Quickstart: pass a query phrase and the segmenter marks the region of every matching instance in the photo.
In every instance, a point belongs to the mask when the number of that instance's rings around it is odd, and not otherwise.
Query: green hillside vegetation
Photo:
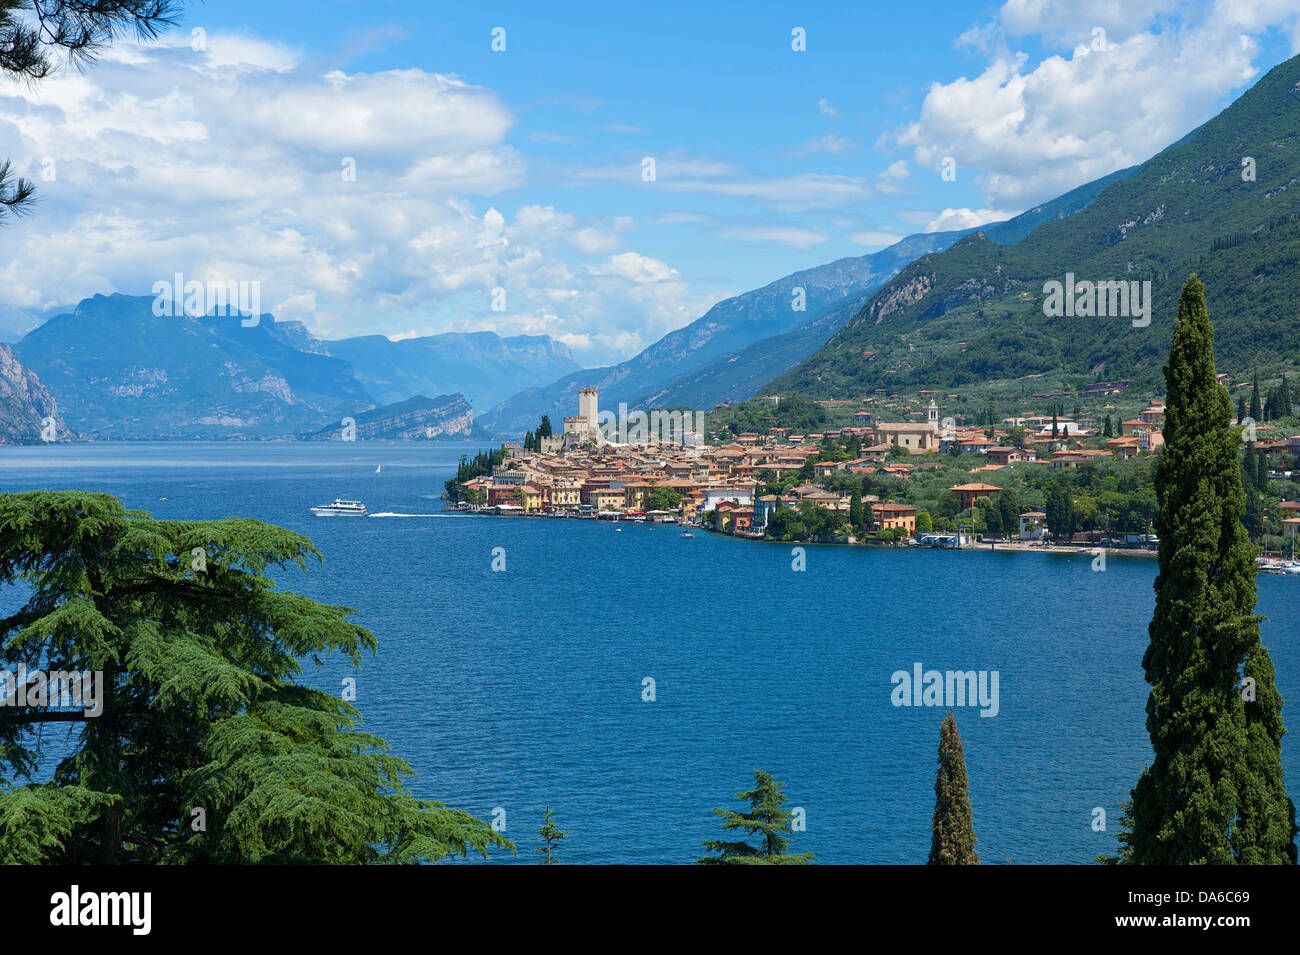
[[[1018,539],[1020,513],[1045,511],[1049,537],[1066,540],[1078,532],[1097,531],[1109,539],[1150,532],[1157,512],[1154,484],[1155,457],[1146,452],[1128,460],[1106,459],[1082,464],[1076,469],[1052,469],[1047,462],[1021,462],[996,471],[971,472],[987,460],[975,452],[955,455],[932,453],[918,456],[902,455],[890,463],[909,463],[915,468],[907,478],[879,473],[836,471],[820,482],[829,490],[917,507],[919,530],[954,531],[959,523],[994,538]],[[1252,448],[1244,446],[1242,464],[1247,496],[1245,523],[1253,543],[1272,553],[1285,547],[1278,502],[1300,498],[1300,480],[1268,478]],[[776,521],[769,520],[768,537],[781,540],[825,540],[852,533],[861,538],[892,541],[905,535],[890,531],[868,534],[866,510],[859,525],[846,513],[805,506],[798,509],[784,508]],[[780,475],[760,467],[755,472],[760,494],[788,494],[793,487],[813,481],[815,462],[853,460],[861,447],[856,440],[827,439],[801,470]],[[1004,489],[978,501],[974,509],[962,509],[949,487],[977,482]],[[1285,455],[1277,462],[1277,470],[1290,470],[1297,462]],[[1089,439],[1089,448],[1104,444],[1104,439]]]
[[[767,392],[795,390],[816,397],[847,397],[881,386],[894,390],[918,387],[959,388],[980,383],[988,393],[1012,394],[1065,388],[1083,382],[1128,378],[1155,387],[1168,350],[1181,282],[1193,270],[1203,276],[1212,312],[1221,317],[1216,351],[1220,370],[1243,376],[1258,368],[1269,374],[1300,364],[1300,316],[1290,307],[1300,254],[1300,57],[1277,66],[1223,113],[1144,164],[1135,175],[1110,184],[1082,212],[1038,227],[1016,245],[999,246],[977,231],[947,250],[921,257],[878,291],[861,311],[815,355],[762,390]],[[1068,272],[1078,281],[1150,281],[1153,300],[1150,325],[1136,328],[1129,317],[1044,316],[1044,282],[1063,282]],[[1244,180],[1243,160],[1253,159],[1256,181]]]

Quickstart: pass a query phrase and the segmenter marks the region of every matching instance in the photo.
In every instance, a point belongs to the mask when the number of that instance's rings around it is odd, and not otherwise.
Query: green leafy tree
[[[1155,757],[1136,783],[1122,833],[1120,861],[1141,864],[1271,864],[1296,862],[1294,808],[1284,788],[1281,759],[1282,703],[1269,654],[1260,641],[1253,548],[1242,522],[1245,501],[1238,455],[1239,435],[1230,425],[1231,405],[1227,392],[1216,382],[1212,329],[1201,282],[1193,275],[1184,286],[1165,377],[1167,386],[1165,440],[1154,482],[1158,500],[1159,570],[1155,583],[1156,603],[1143,664],[1151,688],[1146,719]]]
[[[856,531],[861,531],[864,524],[864,512],[861,487],[856,485],[850,489],[850,503],[848,515],[849,524]]]
[[[387,863],[429,862],[511,844],[472,815],[415,797],[405,786],[412,770],[377,737],[356,730],[360,712],[341,697],[297,683],[302,661],[338,653],[355,666],[377,642],[348,609],[278,590],[267,571],[321,558],[308,538],[254,520],[164,521],[125,508],[111,496],[67,490],[0,495],[0,583],[27,595],[24,605],[0,621],[0,660],[6,667],[102,673],[99,714],[33,705],[0,707],[0,862],[79,864],[210,862]],[[72,750],[57,761],[47,782],[34,782],[50,755],[48,725],[80,724]],[[195,827],[195,810],[202,810],[204,828]]]
[[[812,863],[813,853],[789,854],[785,850],[791,841],[785,834],[792,834],[793,813],[783,808],[787,800],[782,791],[784,786],[762,770],[755,770],[755,789],[737,793],[736,798],[750,805],[748,813],[716,808],[713,812],[722,819],[722,827],[729,832],[743,830],[748,837],[760,836],[758,846],[745,841],[710,840],[702,843],[709,852],[718,853],[697,860],[698,864],[720,865],[769,864],[802,865]]]
[[[538,864],[545,865],[561,864],[559,860],[553,854],[560,842],[566,837],[566,832],[558,828],[554,823],[552,811],[548,806],[545,811],[544,823],[538,830],[544,844],[535,851],[544,857]]]
[[[934,528],[933,520],[930,514],[925,511],[919,511],[916,516],[916,532],[919,534],[927,534],[933,532]]]
[[[680,508],[681,502],[681,493],[675,488],[663,486],[653,486],[646,492],[644,503],[646,510],[674,511]]]
[[[963,747],[954,714],[950,710],[941,725],[937,772],[935,786],[936,803],[932,824],[932,842],[928,865],[978,865],[980,860],[974,848],[976,843]]]

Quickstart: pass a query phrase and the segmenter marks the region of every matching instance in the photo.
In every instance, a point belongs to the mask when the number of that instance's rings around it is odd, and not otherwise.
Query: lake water
[[[1092,571],[1090,556],[831,547],[806,547],[806,572],[792,571],[791,547],[698,534],[687,541],[675,527],[439,515],[441,486],[473,444],[231,443],[92,444],[0,449],[0,491],[70,487],[109,492],[163,519],[253,517],[309,534],[325,555],[322,567],[280,575],[282,586],[358,609],[380,645],[355,676],[366,729],[384,737],[418,771],[415,792],[489,819],[500,808],[521,862],[531,862],[546,805],[569,835],[558,855],[569,862],[683,863],[702,855],[701,840],[721,837],[711,807],[739,808],[731,794],[750,786],[755,767],[774,773],[808,821],[790,849],[812,851],[822,863],[924,863],[928,853],[941,707],[892,705],[892,673],[924,669],[998,671],[998,715],[981,718],[978,706],[959,707],[980,857],[985,863],[1086,863],[1114,849],[1121,804],[1150,756],[1141,661],[1153,601],[1154,560],[1109,558],[1104,574]],[[1300,580],[1261,576],[1259,610],[1292,727],[1300,726],[1300,656],[1295,647]],[[420,516],[325,521],[308,510],[337,496],[362,500],[369,510]],[[336,692],[351,669],[334,659],[306,680]],[[1283,751],[1292,794],[1300,792],[1300,750],[1292,733]],[[1107,812],[1107,832],[1092,830],[1094,806]],[[504,548],[505,571],[492,571],[494,548]],[[654,680],[655,701],[642,701],[645,679]]]

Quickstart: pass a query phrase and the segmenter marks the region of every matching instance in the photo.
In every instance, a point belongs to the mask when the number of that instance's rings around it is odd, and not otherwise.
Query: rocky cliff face
[[[0,343],[0,444],[18,444],[35,443],[44,440],[68,440],[72,435],[60,415],[54,399],[35,374],[20,363],[8,345]]]
[[[460,392],[431,398],[420,395],[402,402],[367,411],[352,417],[351,432],[344,422],[306,436],[310,440],[423,440],[469,434],[475,417],[468,401]]]

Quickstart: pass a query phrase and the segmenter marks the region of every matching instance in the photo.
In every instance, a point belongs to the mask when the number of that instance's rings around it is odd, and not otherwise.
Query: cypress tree
[[[1240,424],[1246,416],[1246,400],[1244,394],[1239,394],[1237,406],[1237,422]]]
[[[859,532],[863,529],[864,517],[864,511],[861,488],[855,485],[850,489],[849,523],[855,532]]]
[[[1232,864],[1295,863],[1294,810],[1283,785],[1281,758],[1281,702],[1270,657],[1260,642],[1253,549],[1242,521],[1246,501],[1238,456],[1239,434],[1230,427],[1231,399],[1214,377],[1213,334],[1201,283],[1193,274],[1184,287],[1165,376],[1167,385],[1165,441],[1154,482],[1158,501],[1159,566],[1156,604],[1143,665],[1152,690],[1145,711],[1155,757],[1138,780],[1119,840],[1123,848],[1118,861],[1142,864]]]
[[[932,842],[928,865],[978,865],[979,859],[974,847],[976,842],[963,748],[954,714],[950,710],[941,724],[938,766],[935,785],[936,803],[932,824]]]
[[[1249,409],[1249,415],[1253,420],[1257,422],[1262,420],[1260,394],[1258,384],[1258,373],[1256,373],[1255,378],[1252,384],[1252,388]]]

